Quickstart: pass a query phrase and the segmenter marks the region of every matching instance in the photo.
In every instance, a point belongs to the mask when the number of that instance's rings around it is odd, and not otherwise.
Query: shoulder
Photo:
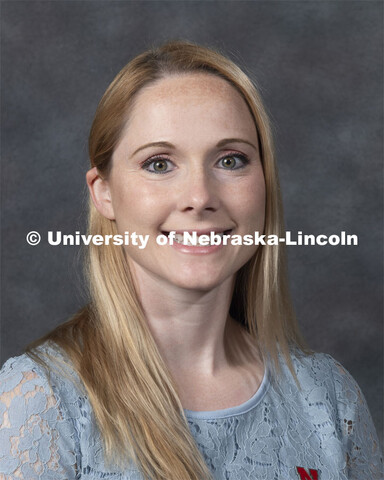
[[[362,393],[357,383],[350,373],[336,360],[331,355],[323,353],[313,353],[308,355],[298,351],[294,351],[290,353],[293,366],[302,394],[307,395],[321,394],[326,395],[328,401],[341,408],[351,406],[365,401]],[[285,361],[281,360],[282,369],[285,374],[285,378],[291,377],[289,381],[293,382],[294,380]]]
[[[331,356],[327,354],[317,353],[309,355],[293,353],[292,360],[300,386],[300,400],[315,421],[318,426],[327,424],[334,429],[334,434],[340,441],[346,454],[348,474],[348,478],[355,479],[365,478],[367,471],[371,472],[373,478],[380,478],[375,474],[382,475],[382,461],[380,447],[376,431],[364,396],[359,386],[347,369]],[[288,370],[285,364],[284,369]]]
[[[363,425],[368,425],[371,429],[372,423],[366,400],[360,388],[350,373],[336,360],[331,355],[320,353],[314,353],[308,355],[295,351],[290,354],[297,381],[297,384],[286,363],[281,356],[282,380],[276,387],[286,397],[293,398],[295,402],[299,402],[314,415],[320,417],[325,411],[336,427],[340,436],[347,437],[354,427],[355,431]]]
[[[36,350],[36,359],[26,354],[11,358],[5,363],[0,371],[0,402],[8,407],[16,407],[19,411],[21,402],[26,406],[39,403],[46,406],[48,404],[60,410],[61,418],[77,417],[76,406],[84,393],[79,380],[69,360],[63,352],[49,344],[45,344]]]
[[[73,432],[71,440],[75,441],[81,429],[81,418],[85,416],[91,418],[91,409],[82,383],[65,353],[51,344],[44,344],[36,350],[37,358],[32,357],[26,354],[11,358],[5,363],[0,371],[0,413],[6,411],[8,416],[11,415],[11,424],[16,419],[20,423],[32,420],[31,411],[43,421],[47,421],[51,425],[55,424],[57,428],[65,428]]]
[[[27,399],[34,395],[30,392],[45,392],[48,394],[52,394],[47,376],[43,371],[42,367],[40,366],[27,355],[25,354],[16,357],[10,358],[3,366],[0,372],[0,402],[8,404],[12,398],[12,403],[18,403],[17,398],[23,398]]]
[[[40,478],[66,478],[71,479],[75,477],[75,467],[77,463],[78,447],[78,427],[76,421],[79,409],[75,399],[79,397],[71,383],[56,374],[52,375],[48,359],[45,367],[25,354],[10,359],[6,362],[0,372],[0,416],[1,420],[0,439],[0,471],[4,473],[22,478],[36,478],[36,467],[42,472]],[[23,456],[20,452],[28,453]]]
[[[297,377],[302,388],[325,387],[333,395],[335,400],[342,403],[344,400],[348,403],[362,399],[362,393],[357,383],[353,377],[341,363],[334,359],[331,355],[323,353],[315,353],[307,355],[296,351],[291,354],[293,364]]]
[[[81,384],[68,357],[60,349],[55,347],[51,344],[47,343],[36,349],[36,356],[32,356],[25,354],[7,360],[0,371],[0,393],[4,393],[12,391],[16,388],[21,389],[20,393],[23,394],[32,389],[41,388],[48,393],[60,397],[70,399],[71,393],[78,395],[82,392]]]

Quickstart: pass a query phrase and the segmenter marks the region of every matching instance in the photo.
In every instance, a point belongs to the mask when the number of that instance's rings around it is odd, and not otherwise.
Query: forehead
[[[138,96],[145,97],[146,93],[150,95],[151,93],[155,95],[159,101],[172,100],[173,97],[178,97],[183,96],[191,100],[200,98],[202,96],[209,96],[213,95],[226,97],[237,92],[227,81],[213,74],[197,72],[195,73],[187,73],[170,75],[160,79],[141,90]]]
[[[239,92],[225,80],[212,74],[200,73],[184,74],[168,76],[157,81],[144,88],[138,93],[130,110],[123,135],[134,136],[135,142],[147,140],[147,136],[166,137],[172,135],[182,137],[192,130],[196,133],[208,135],[241,135],[256,136],[256,128],[252,116],[246,103]]]

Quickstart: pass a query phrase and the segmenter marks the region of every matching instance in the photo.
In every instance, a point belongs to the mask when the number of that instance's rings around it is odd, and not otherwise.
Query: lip
[[[221,243],[217,245],[197,246],[187,245],[181,244],[177,242],[173,242],[173,243],[170,247],[182,253],[189,254],[202,255],[215,253],[223,248],[223,244]]]
[[[203,255],[210,254],[220,251],[224,246],[222,242],[217,245],[208,245],[204,246],[200,245],[185,245],[181,243],[175,241],[171,244],[167,243],[170,247],[181,253],[197,255]],[[212,228],[198,229],[188,229],[178,230],[162,231],[163,234],[168,235],[171,231],[182,235],[185,233],[190,233],[188,234],[196,233],[198,236],[203,235],[208,235],[212,233],[216,234],[227,233],[229,236],[233,230],[233,228],[221,228],[210,227]]]
[[[162,232],[164,235],[168,235],[171,231],[176,233],[177,234],[192,233],[196,233],[198,236],[203,235],[208,235],[212,232],[216,234],[225,233],[227,232],[229,235],[233,230],[235,228],[223,228],[209,227],[211,228],[199,229],[182,229],[178,230],[178,229],[163,230]]]

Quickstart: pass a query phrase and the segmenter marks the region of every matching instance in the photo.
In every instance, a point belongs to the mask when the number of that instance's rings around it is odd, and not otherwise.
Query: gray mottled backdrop
[[[2,360],[21,352],[26,344],[66,319],[84,303],[78,247],[52,247],[46,241],[47,230],[84,231],[84,211],[86,200],[84,175],[87,169],[87,135],[98,100],[113,77],[128,60],[150,45],[176,38],[188,39],[221,49],[243,66],[257,80],[274,124],[277,155],[284,197],[287,229],[309,233],[338,233],[343,230],[358,235],[359,245],[355,247],[289,247],[289,262],[292,290],[299,321],[311,347],[331,354],[345,365],[357,380],[365,393],[378,430],[382,432],[383,345],[382,244],[382,112],[382,85],[383,3],[379,1],[132,1],[2,1],[2,61],[2,308],[1,322]],[[33,229],[43,235],[42,244],[32,247],[25,242],[25,235]]]

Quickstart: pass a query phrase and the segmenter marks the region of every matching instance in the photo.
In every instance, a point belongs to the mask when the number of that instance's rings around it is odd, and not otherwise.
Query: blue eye
[[[244,155],[240,154],[230,154],[221,158],[219,161],[220,168],[222,168],[228,170],[236,170],[245,167],[245,165],[249,163],[249,162],[248,158]]]
[[[142,164],[142,168],[149,172],[158,174],[162,174],[167,173],[173,170],[172,166],[174,166],[172,162],[166,158],[162,157],[158,157],[156,158],[151,158],[146,161]]]

